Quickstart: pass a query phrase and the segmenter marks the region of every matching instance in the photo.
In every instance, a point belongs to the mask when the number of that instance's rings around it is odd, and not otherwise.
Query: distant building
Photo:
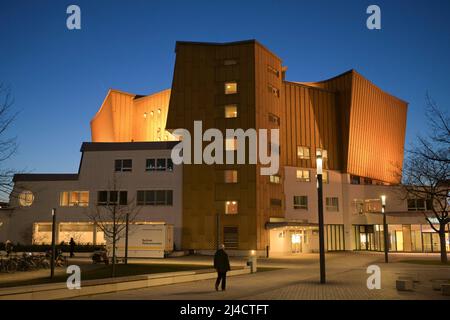
[[[391,251],[439,251],[439,238],[423,218],[429,204],[426,199],[404,199],[396,186],[403,161],[407,108],[407,103],[383,91],[352,69],[331,79],[319,82],[295,82],[286,80],[287,67],[283,67],[281,59],[258,42],[252,40],[228,43],[177,42],[172,89],[145,96],[110,90],[100,109],[91,122],[92,142],[83,144],[80,172],[74,175],[18,175],[15,179],[16,187],[24,188],[34,195],[34,202],[28,207],[12,202],[13,212],[8,223],[11,238],[17,241],[36,241],[40,223],[50,222],[49,210],[56,205],[65,222],[83,223],[93,228],[80,212],[93,209],[98,203],[97,197],[115,173],[116,160],[132,160],[132,170],[119,173],[124,180],[129,199],[136,199],[138,190],[172,190],[172,203],[159,206],[150,205],[142,219],[146,221],[165,221],[175,224],[177,248],[197,250],[208,254],[223,242],[233,254],[248,254],[248,250],[257,250],[262,256],[268,248],[273,255],[318,251],[316,177],[315,164],[318,153],[324,158],[325,174],[324,195],[326,246],[328,251],[351,250],[384,250],[380,195],[386,194]],[[276,129],[280,129],[280,170],[276,176],[260,176],[260,165],[181,165],[172,172],[147,172],[144,163],[149,159],[170,158],[170,149],[177,143],[172,133],[174,129],[183,128],[193,132],[193,124],[197,120],[203,121],[203,129]],[[90,191],[84,206],[61,207],[61,191]],[[34,228],[27,238],[20,237],[25,228]],[[60,230],[60,240],[67,236]],[[38,195],[41,188],[49,190]]]

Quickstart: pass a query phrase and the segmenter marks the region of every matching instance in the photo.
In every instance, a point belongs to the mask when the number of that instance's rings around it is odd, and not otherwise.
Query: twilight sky
[[[11,86],[16,108],[22,112],[9,133],[18,137],[19,147],[17,155],[6,164],[10,167],[33,172],[76,172],[79,163],[81,142],[90,140],[89,122],[100,106],[109,88],[114,88],[138,94],[148,94],[170,87],[175,57],[174,50],[176,40],[220,42],[257,39],[283,59],[283,63],[288,66],[287,80],[302,81],[314,81],[323,80],[353,68],[387,92],[409,102],[406,146],[410,144],[418,133],[424,133],[424,103],[427,90],[441,107],[448,110],[450,102],[450,0],[409,1],[404,0],[288,1],[198,1],[136,1],[92,0],[86,1],[38,0],[0,0],[0,81]],[[366,28],[366,7],[374,3],[381,7],[382,29],[371,31]],[[81,30],[70,31],[66,27],[66,9],[71,3],[81,6]]]

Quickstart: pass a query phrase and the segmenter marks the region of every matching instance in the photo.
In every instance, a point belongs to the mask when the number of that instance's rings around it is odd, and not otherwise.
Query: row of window
[[[173,190],[139,190],[137,193],[137,205],[164,205],[169,206],[173,205]],[[128,191],[109,191],[103,190],[97,192],[97,205],[101,206],[112,205],[128,205]],[[64,207],[69,206],[87,207],[89,204],[89,191],[65,191],[60,193],[60,206]]]
[[[293,208],[296,209],[300,209],[307,210],[308,208],[308,197],[306,196],[294,196],[293,199]],[[334,212],[338,212],[339,210],[339,202],[338,197],[326,197],[326,210],[329,211]]]
[[[238,183],[238,170],[224,170],[224,183]],[[296,177],[298,181],[306,182],[310,182],[311,181],[311,177],[310,170],[297,169],[296,173]],[[269,178],[270,183],[277,184],[281,184],[282,180],[280,175],[270,175]],[[324,171],[323,174],[323,183],[327,183],[329,182],[328,175],[328,171]]]
[[[308,160],[311,159],[310,151],[310,147],[304,146],[297,146],[297,157],[300,159]],[[328,158],[328,154],[326,149],[318,148],[316,148],[316,157],[320,155],[325,162]]]
[[[171,158],[153,158],[151,159],[146,159],[146,165],[145,169],[147,172],[152,171],[173,171],[173,163]],[[115,172],[132,172],[133,163],[132,159],[116,159],[115,162]]]

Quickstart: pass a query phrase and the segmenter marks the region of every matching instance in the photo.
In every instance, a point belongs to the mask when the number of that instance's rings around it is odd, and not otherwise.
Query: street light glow
[[[386,204],[386,195],[381,195],[381,201],[383,206],[387,205]]]
[[[316,162],[317,174],[320,175],[318,174],[322,175],[323,173],[323,160],[321,155],[317,155]]]

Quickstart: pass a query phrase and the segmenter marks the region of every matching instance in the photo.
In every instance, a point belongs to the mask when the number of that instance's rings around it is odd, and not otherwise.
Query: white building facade
[[[174,142],[139,142],[137,143],[83,143],[81,149],[82,155],[78,174],[19,174],[14,177],[14,195],[10,200],[10,207],[1,212],[0,241],[4,242],[8,239],[16,243],[49,243],[51,239],[52,208],[56,208],[57,222],[57,243],[68,242],[72,237],[79,244],[105,244],[105,236],[92,217],[93,212],[100,209],[107,204],[116,203],[126,205],[137,213],[134,223],[165,223],[173,226],[175,249],[181,247],[181,236],[182,222],[181,205],[182,167],[173,165],[170,155]]]

